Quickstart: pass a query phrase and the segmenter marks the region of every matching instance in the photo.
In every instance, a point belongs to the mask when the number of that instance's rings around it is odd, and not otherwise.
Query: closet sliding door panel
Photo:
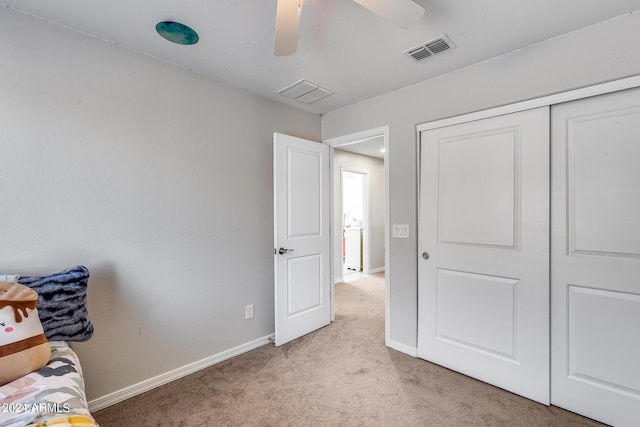
[[[549,108],[536,109],[425,131],[421,135],[421,169],[419,232],[419,251],[425,255],[419,259],[419,302],[418,353],[420,357],[545,404],[549,402]]]
[[[552,403],[592,418],[618,426],[640,426],[640,88],[557,105],[552,108],[552,324]]]

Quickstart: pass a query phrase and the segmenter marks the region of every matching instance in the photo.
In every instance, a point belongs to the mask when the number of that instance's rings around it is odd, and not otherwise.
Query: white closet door
[[[536,109],[422,132],[419,231],[419,306],[418,356],[545,404],[549,402],[549,108]]]
[[[640,89],[634,89],[558,105],[552,108],[552,195],[552,403],[615,426],[640,426]]]

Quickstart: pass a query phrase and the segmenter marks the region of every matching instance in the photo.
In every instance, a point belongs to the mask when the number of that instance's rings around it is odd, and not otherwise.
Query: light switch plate
[[[393,224],[392,227],[392,237],[399,238],[409,238],[409,225],[407,224]]]

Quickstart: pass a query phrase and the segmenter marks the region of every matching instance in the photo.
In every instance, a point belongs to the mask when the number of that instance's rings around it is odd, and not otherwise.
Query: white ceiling
[[[297,53],[288,57],[274,57],[273,46],[276,0],[55,0],[0,0],[1,4],[198,72],[221,82],[320,114],[392,91],[588,26],[640,9],[640,0],[415,0],[426,8],[425,17],[412,28],[404,31],[350,0],[304,0]],[[308,106],[276,94],[279,90],[303,78],[308,79],[336,93]],[[166,41],[155,32],[156,23],[164,20],[178,21],[195,29],[201,38],[194,46],[182,46]],[[404,55],[403,51],[445,33],[457,47],[420,62]]]

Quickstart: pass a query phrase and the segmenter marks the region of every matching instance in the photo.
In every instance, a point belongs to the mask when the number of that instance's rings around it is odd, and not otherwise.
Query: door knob
[[[285,254],[289,252],[293,252],[295,250],[291,249],[286,249],[281,247],[280,249],[279,247],[278,253],[281,255]]]
[[[422,258],[426,260],[428,260],[430,256],[428,252],[423,252],[422,254]]]

